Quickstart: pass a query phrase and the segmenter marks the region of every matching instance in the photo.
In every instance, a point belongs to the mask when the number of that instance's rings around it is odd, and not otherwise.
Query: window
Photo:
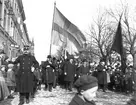
[[[2,2],[0,0],[0,22],[2,18]]]
[[[7,14],[5,9],[4,12],[4,20],[3,27],[6,28],[6,16]]]

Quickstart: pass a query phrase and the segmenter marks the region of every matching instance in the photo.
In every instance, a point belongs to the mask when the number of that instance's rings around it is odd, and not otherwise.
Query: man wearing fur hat
[[[26,103],[29,103],[29,99],[30,93],[33,93],[33,82],[34,76],[33,72],[35,67],[35,69],[39,68],[39,64],[35,58],[35,57],[31,55],[29,50],[29,46],[27,45],[26,47],[25,45],[23,50],[24,52],[25,53],[17,57],[17,59],[13,62],[11,63],[16,64],[20,64],[20,67],[17,74],[18,81],[16,82],[18,82],[17,85],[17,92],[21,93],[20,94],[20,101],[18,105],[23,105],[24,103],[24,98],[26,98]]]

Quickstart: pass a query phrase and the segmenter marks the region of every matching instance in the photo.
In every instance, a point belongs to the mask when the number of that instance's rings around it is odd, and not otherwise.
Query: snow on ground
[[[49,92],[42,89],[37,92],[35,97],[32,101],[32,99],[30,99],[30,103],[28,104],[23,104],[26,105],[68,105],[68,104],[74,96],[74,95],[76,92],[76,90],[73,90],[73,92],[70,92],[60,88],[61,87],[57,87],[55,90],[54,88],[52,92]],[[108,91],[105,93],[101,91],[98,91],[96,101],[96,105],[125,105],[125,103],[132,97],[128,95],[125,95]],[[11,100],[12,99],[3,100],[5,101],[0,102],[0,105],[18,105],[19,101],[19,97],[18,95],[14,95],[15,98]]]

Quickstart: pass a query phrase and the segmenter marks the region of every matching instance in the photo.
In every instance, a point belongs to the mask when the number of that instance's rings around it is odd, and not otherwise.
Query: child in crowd
[[[8,64],[7,76],[7,80],[6,81],[10,94],[8,97],[9,98],[14,98],[11,93],[12,89],[14,91],[16,85],[15,80],[15,74],[13,70],[13,66],[15,65],[11,64]]]
[[[5,72],[5,66],[0,66],[0,101],[3,100],[9,96],[9,91],[7,87],[7,85],[5,81],[5,77],[4,79],[3,75]]]
[[[82,76],[78,79],[76,81],[74,85],[77,90],[77,93],[69,104],[70,105],[96,105],[94,101],[95,96],[96,98],[96,94],[98,87],[98,82],[96,78],[90,75],[84,75]]]

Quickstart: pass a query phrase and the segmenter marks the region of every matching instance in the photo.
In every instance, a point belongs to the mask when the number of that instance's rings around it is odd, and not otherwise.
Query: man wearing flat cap
[[[75,95],[69,104],[70,105],[96,105],[94,101],[95,97],[96,97],[96,93],[98,88],[98,83],[97,78],[90,75],[84,75],[82,76],[76,80],[76,83],[75,81],[74,85],[77,90],[77,94],[75,94]]]
[[[34,80],[33,82],[34,78],[34,74],[33,73],[35,67],[35,69],[39,68],[39,64],[35,58],[35,57],[30,54],[29,46],[27,45],[25,45],[23,50],[23,54],[17,57],[17,59],[13,62],[11,63],[16,64],[20,64],[20,67],[17,74],[17,85],[16,89],[17,87],[17,92],[21,93],[20,94],[20,98],[19,102],[20,101],[18,105],[23,105],[24,103],[24,98],[26,98],[26,103],[29,103],[29,97],[30,93],[33,93],[33,86],[34,82],[33,84]]]

